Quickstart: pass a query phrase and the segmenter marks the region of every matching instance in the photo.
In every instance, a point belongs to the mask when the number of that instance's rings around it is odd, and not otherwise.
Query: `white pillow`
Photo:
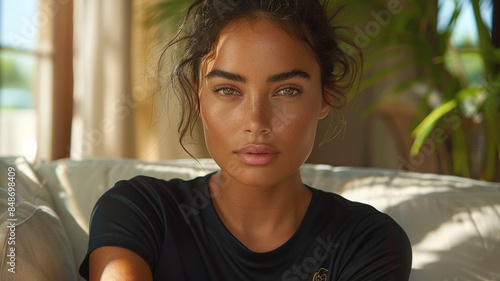
[[[59,218],[54,211],[52,201],[49,193],[39,181],[32,169],[31,165],[22,157],[2,157],[0,161],[0,172],[3,173],[0,178],[0,235],[1,263],[0,280],[77,280],[76,269],[72,249],[61,222]]]

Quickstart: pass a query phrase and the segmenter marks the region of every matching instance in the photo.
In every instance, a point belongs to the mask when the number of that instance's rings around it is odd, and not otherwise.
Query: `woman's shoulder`
[[[322,235],[336,247],[331,251],[335,256],[339,255],[338,268],[336,272],[343,272],[343,280],[373,280],[375,275],[377,280],[407,280],[411,265],[412,255],[411,244],[406,234],[399,224],[388,215],[365,203],[352,201],[338,194],[319,190],[315,190],[320,202],[321,213],[316,220]]]
[[[205,185],[207,176],[186,180],[177,178],[168,180],[145,176],[137,176],[127,180],[120,180],[99,198],[94,207],[91,218],[94,225],[106,225],[111,221],[115,221],[133,226],[136,225],[141,225],[147,221],[149,225],[145,228],[153,230],[164,229],[168,223],[175,225],[186,220],[186,213],[185,209],[190,209],[197,201]]]
[[[117,181],[114,185],[101,196],[98,202],[109,201],[115,201],[128,202],[126,204],[141,205],[143,209],[145,205],[156,206],[163,206],[168,205],[179,206],[179,204],[192,202],[197,195],[203,192],[203,188],[209,175],[190,179],[183,179],[179,178],[165,179],[157,178],[149,176],[140,175],[129,179]]]

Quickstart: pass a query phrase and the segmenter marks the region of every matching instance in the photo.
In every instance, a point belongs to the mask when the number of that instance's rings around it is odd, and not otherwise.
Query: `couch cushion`
[[[0,170],[3,174],[0,178],[0,247],[1,251],[0,280],[77,280],[72,249],[63,227],[58,217],[52,208],[52,202],[46,189],[40,184],[30,166],[23,158],[0,158]],[[9,170],[13,172],[8,176]]]
[[[9,180],[8,182],[7,172],[9,168],[15,169],[15,173],[16,195],[22,198],[28,202],[36,206],[45,206],[49,208],[53,208],[53,203],[51,199],[51,196],[47,189],[43,187],[32,168],[31,164],[26,161],[24,157],[0,157],[0,172],[2,173],[0,179],[0,186],[7,188]]]

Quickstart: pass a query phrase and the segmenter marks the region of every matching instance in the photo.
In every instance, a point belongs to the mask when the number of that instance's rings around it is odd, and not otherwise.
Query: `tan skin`
[[[279,26],[267,19],[261,18],[230,24],[223,30],[213,51],[202,63],[198,92],[200,97],[200,113],[208,149],[222,170],[210,178],[209,186],[217,213],[230,232],[249,249],[256,252],[265,252],[273,250],[285,243],[297,230],[308,208],[312,193],[302,182],[299,171],[300,166],[305,162],[312,149],[318,120],[324,118],[330,110],[330,106],[324,102],[320,76],[320,67],[310,47],[305,43],[293,37]],[[114,247],[100,247],[90,254],[90,280],[152,280],[150,268],[139,255],[125,249]]]

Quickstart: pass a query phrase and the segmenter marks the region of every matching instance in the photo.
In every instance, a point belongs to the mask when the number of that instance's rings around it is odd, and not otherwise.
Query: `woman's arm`
[[[91,281],[108,280],[115,281],[113,280],[126,281],[152,281],[152,274],[148,265],[144,260],[144,259],[137,254],[129,250],[118,247],[106,246],[95,249],[90,255],[89,268]]]

